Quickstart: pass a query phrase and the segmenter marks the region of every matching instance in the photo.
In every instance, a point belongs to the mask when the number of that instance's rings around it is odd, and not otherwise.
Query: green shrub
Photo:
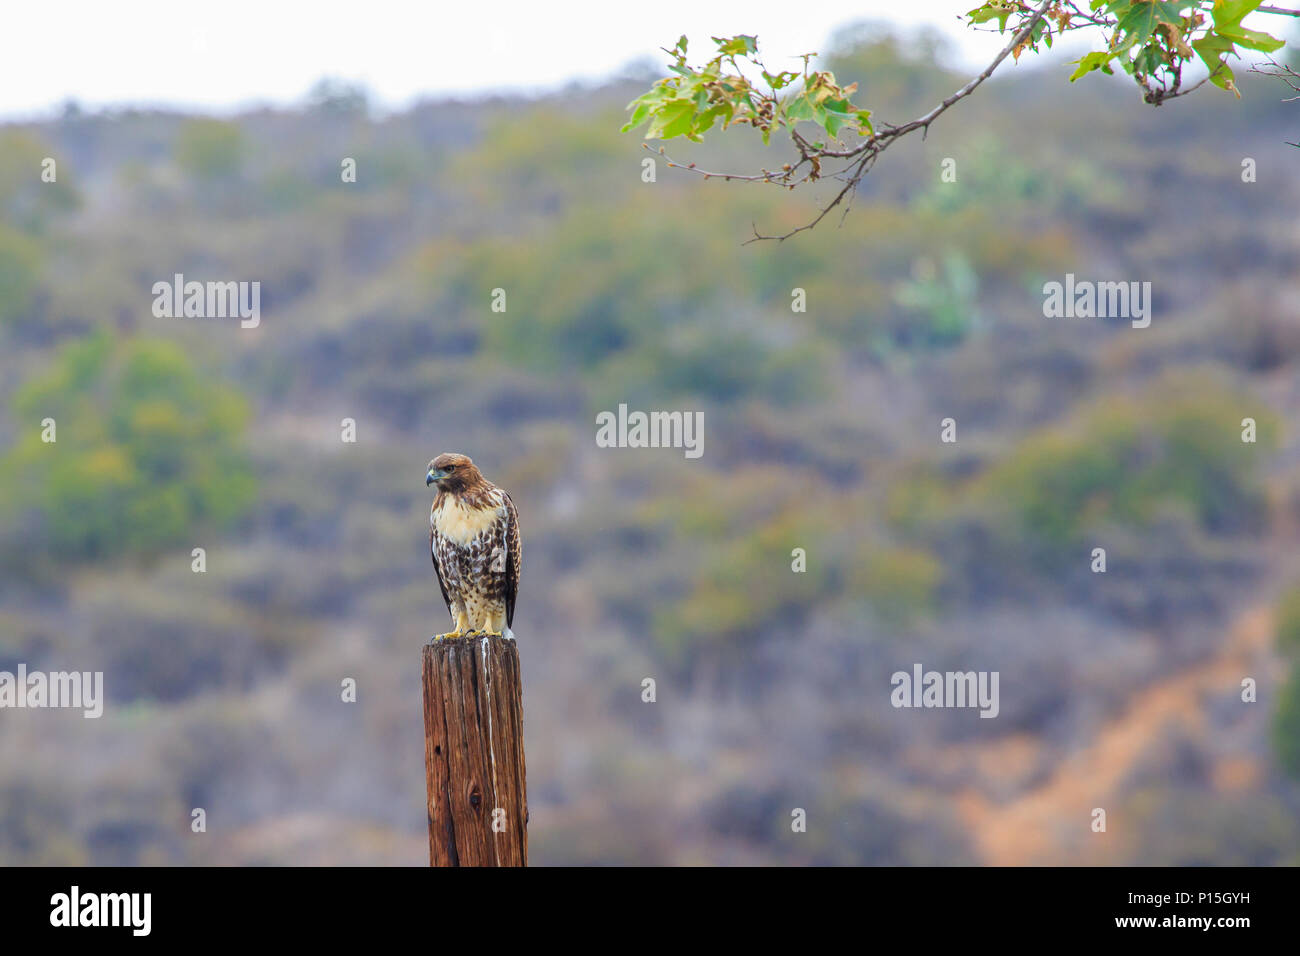
[[[869,552],[860,557],[849,580],[853,593],[866,598],[883,621],[894,626],[904,625],[933,609],[937,590],[943,575],[943,565],[929,552],[914,548],[901,547]]]
[[[164,341],[139,339],[116,341],[104,332],[63,347],[50,370],[20,389],[12,405],[22,438],[0,464],[0,476],[9,528],[20,527],[36,540],[10,541],[16,548],[61,559],[96,560],[120,554],[147,554],[193,537],[199,529],[225,526],[243,514],[254,498],[254,480],[240,443],[249,410],[239,393],[201,377],[178,346]],[[54,419],[57,441],[42,441],[42,420]]]
[[[1300,780],[1300,662],[1292,666],[1289,678],[1280,690],[1278,707],[1274,715],[1274,747],[1280,766],[1289,775]]]
[[[1241,418],[1257,404],[1195,375],[1164,380],[1136,397],[1106,399],[1063,424],[1032,435],[982,477],[975,492],[979,502],[1011,511],[1022,533],[1049,555],[1059,556],[1075,549],[1087,531],[1107,522],[1136,527],[1147,526],[1170,505],[1186,510],[1208,532],[1230,533],[1251,527],[1262,516],[1263,500],[1254,478],[1258,457],[1257,446],[1241,442]],[[1266,450],[1274,445],[1276,428],[1273,419],[1258,412],[1258,445]]]
[[[28,131],[16,128],[0,129],[0,221],[26,233],[40,235],[59,215],[75,209],[80,205],[80,195],[72,184],[78,180],[67,162],[50,143]],[[46,160],[54,160],[53,165],[47,165]]]
[[[0,323],[16,321],[24,316],[33,302],[43,261],[41,246],[33,239],[0,225]]]
[[[233,179],[239,173],[243,155],[243,135],[238,124],[206,118],[187,121],[181,128],[176,141],[175,152],[176,162],[189,177],[208,182]]]
[[[1276,632],[1278,649],[1285,653],[1293,655],[1300,653],[1300,585],[1296,585],[1287,591],[1280,600],[1276,612]]]

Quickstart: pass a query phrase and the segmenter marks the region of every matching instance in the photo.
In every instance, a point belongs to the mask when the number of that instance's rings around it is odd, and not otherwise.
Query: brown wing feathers
[[[506,545],[507,550],[505,591],[507,628],[512,626],[521,567],[521,541],[516,508],[509,494],[502,490],[507,512]]]
[[[437,558],[435,546],[435,539],[436,531],[431,527],[430,534],[430,552],[432,561],[440,588],[441,593],[449,612],[452,610],[451,603]]]

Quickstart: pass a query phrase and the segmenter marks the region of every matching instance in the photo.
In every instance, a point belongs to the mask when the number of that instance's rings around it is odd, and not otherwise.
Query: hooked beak
[[[426,487],[443,478],[446,477],[447,472],[444,470],[439,469],[435,470],[430,470],[426,476]]]

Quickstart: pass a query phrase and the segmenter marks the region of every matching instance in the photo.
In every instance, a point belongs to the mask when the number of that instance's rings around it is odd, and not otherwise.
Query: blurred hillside
[[[742,245],[753,221],[770,232],[805,222],[832,185],[802,193],[704,180],[658,165],[657,183],[642,182],[642,143],[617,131],[647,76],[536,99],[436,102],[377,118],[360,90],[325,83],[299,111],[253,111],[229,120],[129,110],[0,127],[0,668],[104,670],[108,704],[100,721],[65,711],[0,711],[0,864],[422,864],[426,859],[418,646],[448,623],[428,558],[425,464],[438,451],[465,452],[519,504],[526,554],[515,629],[524,671],[532,853],[535,864],[1300,863],[1300,466],[1300,151],[1290,148],[1300,117],[1280,87],[1247,75],[1241,101],[1210,91],[1151,110],[1125,84],[1019,67],[880,160],[846,218],[786,243]],[[890,122],[911,117],[963,83],[934,47],[848,30],[830,65]],[[1001,715],[891,708],[889,676],[918,662],[931,669],[1000,671]],[[618,406],[704,411],[704,455],[595,447],[595,413]],[[1153,283],[1153,323],[1042,317],[1042,283],[1066,276]],[[173,277],[262,282],[262,322],[153,317],[151,286]],[[742,131],[673,154],[707,168],[750,170],[782,161]],[[808,810],[808,833],[790,833],[792,808]],[[190,833],[191,808],[207,810],[208,833]],[[957,445],[938,442],[945,417],[958,421]],[[1259,681],[1258,703],[1240,702],[1242,678]],[[39,181],[44,156],[58,160],[58,183]],[[1090,573],[1092,548],[1107,549],[1107,574]],[[1239,441],[1246,416],[1259,421],[1258,444]],[[1096,806],[1108,809],[1108,833],[1088,829]],[[807,550],[808,573],[791,573],[791,549]],[[957,159],[958,182],[939,182],[944,157]],[[39,440],[45,417],[58,421],[57,443]],[[643,678],[657,679],[657,703],[641,702]],[[1242,158],[1258,162],[1258,182],[1242,183]],[[791,313],[794,287],[807,290],[807,313]],[[339,700],[346,677],[359,683],[355,705]],[[341,441],[342,419],[356,419],[357,442]]]

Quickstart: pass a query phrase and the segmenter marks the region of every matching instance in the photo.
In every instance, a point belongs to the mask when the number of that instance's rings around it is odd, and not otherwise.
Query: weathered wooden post
[[[527,813],[521,682],[516,642],[497,636],[474,636],[425,644],[422,656],[424,721],[430,866],[527,866]]]

